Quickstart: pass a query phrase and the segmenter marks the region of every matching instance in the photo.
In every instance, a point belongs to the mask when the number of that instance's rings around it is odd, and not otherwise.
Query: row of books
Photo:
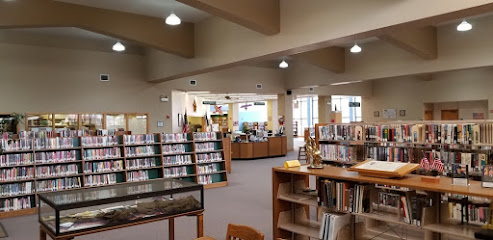
[[[407,123],[399,124],[354,124],[350,125],[340,124],[333,124],[319,127],[319,132],[320,140],[341,140],[358,141],[393,142],[426,143],[457,144],[493,144],[493,123]]]
[[[329,208],[331,210],[341,212],[368,213],[373,211],[380,212],[388,212],[396,215],[400,212],[404,223],[421,226],[422,209],[429,205],[429,199],[425,197],[418,197],[415,191],[401,192],[393,192],[389,190],[374,188],[374,185],[359,184],[355,184],[347,182],[342,182],[326,179],[320,179],[319,205]],[[378,191],[377,198],[372,201],[370,191]]]
[[[358,160],[357,149],[354,147],[344,145],[328,144],[320,144],[320,148],[321,154],[324,160],[339,161],[356,161]]]
[[[134,159],[126,160],[126,168],[129,169],[135,169],[144,168],[155,167],[156,165],[156,159],[154,158],[144,158],[142,159]]]
[[[55,133],[52,131],[19,131],[18,134],[19,139],[25,139],[42,138],[51,138],[55,136]]]
[[[197,163],[205,163],[209,162],[218,161],[222,160],[222,153],[218,152],[214,153],[203,153],[197,154]]]
[[[192,162],[192,156],[190,155],[177,155],[175,156],[166,156],[163,158],[164,162],[164,165],[168,165],[185,164],[191,164]]]
[[[6,139],[1,139],[0,142],[1,149],[2,149],[5,151],[20,151],[29,150],[33,149],[33,144],[32,140],[28,139],[18,139],[14,140]]]
[[[77,151],[75,150],[71,150],[67,151],[59,151],[41,152],[37,152],[35,153],[36,163],[56,163],[69,161],[73,161],[77,160]]]
[[[116,158],[121,157],[121,152],[120,148],[116,147],[112,147],[114,148],[91,149],[85,149],[84,152],[84,159],[89,160],[96,160],[110,158]]]
[[[11,181],[28,179],[32,179],[34,176],[34,168],[32,167],[14,167],[16,168],[0,169],[0,180],[3,181]]]
[[[484,166],[490,164],[488,160],[489,158],[489,154],[482,153],[460,152],[450,151],[452,152],[445,151],[441,151],[436,153],[444,163],[446,170],[451,171],[451,167],[455,164],[466,164],[471,171],[477,172],[481,171],[483,165]]]
[[[187,133],[175,133],[169,134],[163,133],[162,136],[163,141],[167,143],[174,142],[184,142],[189,141],[187,135],[188,137]]]
[[[60,165],[53,165],[36,167],[36,177],[56,177],[61,176],[59,177],[65,176],[78,174],[79,173],[79,169],[78,164],[64,164]]]
[[[72,148],[75,146],[74,143],[74,139],[72,138],[61,138],[57,137],[55,138],[37,138],[33,140],[34,142],[35,149],[39,150],[44,149],[57,149],[68,148]]]
[[[194,133],[194,140],[203,141],[213,140],[217,140],[217,133],[215,132],[198,132]]]
[[[0,140],[6,140],[13,139],[13,133],[11,132],[3,132],[1,133],[0,134]]]
[[[153,134],[143,134],[139,135],[124,135],[123,138],[125,144],[148,144],[155,143],[155,139]]]
[[[0,155],[0,165],[1,167],[5,167],[19,165],[24,165],[33,164],[33,157],[32,153],[20,153],[18,154],[10,154]]]
[[[154,146],[138,146],[136,147],[125,147],[126,152],[126,156],[139,156],[154,155],[155,153],[155,151]]]
[[[461,221],[464,216],[464,221],[475,224],[483,225],[488,223],[489,214],[489,207],[472,204],[463,205],[459,203],[449,202],[448,205],[449,213],[449,217],[456,220]],[[464,214],[466,213],[467,208],[468,215]],[[464,207],[464,210],[461,208]]]
[[[21,182],[23,183],[18,183],[4,184],[0,185],[0,196],[4,197],[7,196],[13,196],[23,194],[30,194],[34,192],[33,186],[33,182]]]
[[[81,184],[80,177],[64,177],[66,178],[62,178],[49,180],[36,181],[36,188],[38,192],[51,191],[57,191],[70,189],[79,188],[81,187]]]
[[[92,147],[111,146],[117,145],[119,144],[117,136],[90,136],[86,137],[82,137],[81,140],[81,145],[84,147]]]
[[[201,176],[197,176],[198,182],[200,184],[212,184],[213,182],[212,175],[199,175]]]
[[[198,152],[204,152],[217,150],[215,148],[215,143],[213,142],[207,142],[205,143],[196,143],[195,146],[195,151]]]
[[[25,197],[2,199],[0,201],[0,212],[14,211],[15,210],[27,209],[31,208],[31,196],[27,196]]]
[[[112,171],[120,171],[124,168],[122,159],[117,161],[107,161],[89,162],[85,162],[84,165],[84,173],[98,173]]]
[[[129,182],[142,181],[149,180],[149,170],[141,170],[137,171],[132,171],[127,173],[127,181]]]
[[[96,130],[96,135],[99,136],[112,136],[116,135],[117,130],[115,129],[100,129]]]
[[[367,146],[367,159],[382,161],[399,162],[416,162],[416,158],[414,149],[409,148],[389,147],[373,147]]]
[[[322,217],[321,222],[322,220],[319,232],[319,239],[322,240],[336,240],[340,229],[350,224],[351,222],[351,214],[345,214],[333,213],[325,212]]]
[[[162,148],[162,152],[165,154],[184,153],[187,152],[185,144],[174,144],[170,145],[163,145]]]
[[[181,167],[177,167],[165,168],[164,171],[164,177],[167,178],[174,177],[185,176],[188,174],[187,171],[187,167],[185,166]]]
[[[63,130],[59,130],[58,132],[60,137],[79,137],[88,136],[90,135],[90,131],[84,129],[80,130],[75,130],[65,129]]]
[[[345,141],[343,140],[350,141],[362,141],[364,132],[363,131],[363,126],[351,125],[337,125],[333,124],[335,125],[330,125],[320,126],[318,130],[319,132],[319,139],[322,140]]]
[[[93,175],[85,176],[84,179],[84,186],[88,187],[97,186],[107,185],[111,184],[115,184],[117,181],[116,179],[117,177],[115,173],[111,173],[107,174]]]
[[[197,173],[200,174],[207,174],[217,172],[219,169],[217,164],[208,164],[206,165],[199,165],[197,168]]]

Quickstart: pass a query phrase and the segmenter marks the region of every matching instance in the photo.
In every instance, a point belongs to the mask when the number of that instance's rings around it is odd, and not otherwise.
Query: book
[[[452,184],[457,185],[461,185],[466,186],[470,183],[468,182],[469,172],[469,166],[466,164],[453,164],[452,179]]]
[[[493,188],[493,166],[489,165],[487,166],[483,166],[482,173],[482,181],[481,186],[484,187]]]

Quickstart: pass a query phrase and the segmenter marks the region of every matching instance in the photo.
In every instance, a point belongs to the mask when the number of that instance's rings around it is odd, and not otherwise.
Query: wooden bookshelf
[[[433,200],[433,207],[424,207],[420,226],[404,222],[401,216],[387,212],[380,212],[374,209],[370,212],[348,212],[355,218],[364,219],[364,228],[360,229],[353,223],[356,235],[346,239],[369,239],[377,235],[382,239],[400,239],[397,237],[406,235],[406,239],[414,239],[437,240],[441,233],[465,239],[474,239],[474,233],[479,230],[480,226],[473,224],[463,224],[447,217],[448,211],[445,207],[448,203],[441,204],[441,194],[446,193],[480,197],[493,200],[493,189],[480,187],[482,182],[471,180],[469,186],[457,186],[451,184],[451,178],[441,177],[440,183],[425,183],[421,182],[420,176],[411,174],[399,179],[385,179],[374,177],[363,176],[340,167],[326,166],[322,169],[308,169],[306,164],[300,167],[291,168],[277,167],[272,169],[273,197],[273,228],[274,238],[293,239],[292,234],[318,239],[318,233],[320,225],[320,218],[313,220],[307,219],[307,209],[315,207],[318,213],[332,210],[319,206],[317,197],[300,194],[298,190],[308,188],[319,189],[318,178],[329,179],[340,182],[348,182],[358,184],[378,184],[395,186],[405,189],[396,189],[384,187],[374,187],[374,191],[400,191],[404,194],[408,191],[425,192],[428,197]],[[402,229],[402,233],[389,231],[384,227],[388,225]],[[315,185],[310,179],[316,178]]]
[[[223,141],[222,134],[214,132],[215,139],[209,141],[204,139],[194,140],[194,134],[186,134],[187,141],[178,142],[165,142],[162,134],[152,134],[154,142],[125,143],[122,135],[116,137],[118,143],[106,146],[83,146],[81,137],[71,138],[75,147],[54,149],[35,149],[33,141],[32,142],[33,149],[16,151],[5,151],[2,155],[11,154],[32,154],[32,163],[28,164],[19,164],[0,167],[0,169],[28,167],[33,168],[34,174],[33,178],[2,181],[0,184],[10,184],[32,182],[33,192],[29,194],[21,194],[14,196],[1,196],[0,200],[9,198],[26,197],[31,196],[31,208],[25,209],[0,212],[0,218],[5,218],[36,213],[37,194],[45,191],[37,191],[37,184],[39,181],[79,177],[80,187],[74,187],[70,189],[59,190],[62,191],[68,191],[76,189],[90,188],[103,186],[123,184],[127,182],[131,182],[127,175],[130,172],[147,171],[149,179],[140,181],[151,181],[164,178],[177,178],[187,181],[198,182],[201,176],[211,175],[212,183],[204,184],[206,188],[210,188],[227,186],[227,170],[225,154],[223,150]],[[52,176],[36,177],[36,171],[37,167],[46,166],[46,167],[63,165],[68,164],[77,164],[79,173],[56,176]],[[75,151],[75,160],[66,160],[62,162],[36,163],[36,153],[45,152],[53,152],[56,151]],[[102,157],[99,159],[87,159],[84,155],[84,150],[100,150],[110,148],[117,148],[120,152],[120,156],[114,157]],[[122,169],[117,169],[105,170],[99,169],[100,173],[93,169],[94,172],[86,172],[85,163],[98,163],[104,161],[111,162],[118,161],[122,161]],[[106,174],[116,174],[116,183],[90,186],[86,186],[86,177]],[[162,151],[163,147],[172,144],[188,144],[187,153],[177,153],[167,154]],[[192,162],[180,164],[164,164],[164,158],[174,156],[184,156],[189,155]],[[211,162],[197,163],[197,154],[208,154],[213,153],[219,154],[222,158]],[[141,147],[153,149],[152,154],[144,154],[137,156],[128,156],[127,148],[139,148]],[[187,175],[183,176],[166,176],[165,169],[176,168],[185,167],[187,171]],[[139,167],[127,168],[127,161],[137,160],[150,159],[147,161],[154,161],[154,165],[143,164]],[[214,146],[214,150],[202,152],[195,151],[195,145],[204,143],[212,143]],[[214,164],[217,168],[215,172],[199,174],[199,166]]]
[[[438,153],[445,166],[445,173],[450,172],[452,163],[456,161],[470,162],[470,176],[479,179],[481,164],[491,164],[493,159],[489,156],[493,156],[493,121],[485,120],[479,121],[465,120],[463,121],[415,121],[381,122],[335,123],[321,123],[315,125],[315,139],[318,147],[324,155],[324,162],[328,164],[338,164],[353,165],[368,159],[383,161],[401,161],[417,163],[426,155],[429,159],[433,152]],[[335,137],[330,130],[326,138],[321,131],[325,126],[338,129]],[[487,160],[482,163],[481,158]]]

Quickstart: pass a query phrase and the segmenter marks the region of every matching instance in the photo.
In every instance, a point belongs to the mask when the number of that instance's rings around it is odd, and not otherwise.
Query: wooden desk
[[[232,155],[232,159],[255,159],[262,158],[279,156],[283,156],[287,154],[287,145],[286,136],[280,136],[278,137],[268,137],[268,142],[252,142],[244,143],[246,142],[238,143],[231,143]]]
[[[174,225],[174,219],[178,217],[187,216],[197,216],[197,237],[203,237],[203,210],[195,211],[176,215],[161,217],[145,220],[134,222],[113,226],[103,228],[91,229],[86,231],[76,232],[64,235],[56,236],[53,231],[46,227],[42,224],[40,224],[40,240],[46,240],[48,235],[54,240],[68,240],[73,239],[76,237],[95,233],[112,230],[153,222],[165,220],[169,220],[168,224],[169,226],[169,240],[175,240]]]

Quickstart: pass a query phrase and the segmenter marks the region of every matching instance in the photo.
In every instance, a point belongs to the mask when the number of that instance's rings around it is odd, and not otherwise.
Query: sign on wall
[[[361,103],[359,102],[349,102],[349,107],[360,107],[361,105]]]
[[[395,119],[396,117],[396,109],[384,109],[383,112],[383,118],[388,119]]]

